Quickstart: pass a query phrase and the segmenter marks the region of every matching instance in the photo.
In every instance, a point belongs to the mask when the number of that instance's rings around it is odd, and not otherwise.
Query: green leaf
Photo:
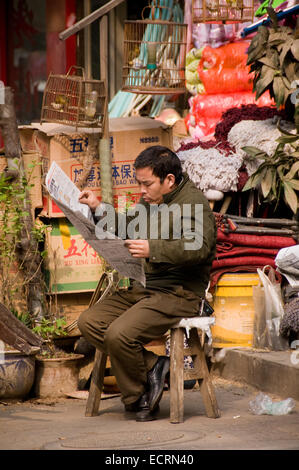
[[[277,172],[279,177],[283,182],[284,178],[283,168],[286,168],[284,167],[286,166],[282,164],[277,167]]]
[[[292,93],[293,90],[291,88],[291,84],[288,79],[287,77],[283,76],[281,77],[283,81],[286,88]]]
[[[260,37],[265,43],[268,39],[269,35],[269,30],[266,26],[262,25],[258,27],[258,33]]]
[[[294,134],[288,131],[282,127],[281,126],[280,121],[279,119],[277,126],[278,129],[282,134],[290,136],[294,136]]]
[[[276,31],[278,24],[278,20],[274,9],[272,8],[274,7],[267,7],[266,10],[269,17],[273,25],[275,31]]]
[[[251,176],[247,181],[242,189],[242,191],[246,191],[253,188],[254,187],[253,182],[253,177]]]
[[[291,136],[282,136],[277,139],[276,138],[276,142],[284,144],[296,142],[299,138],[298,135],[294,135],[294,134]]]
[[[288,56],[284,62],[283,71],[286,76],[291,84],[295,79],[297,77],[295,76],[296,68],[294,61],[291,61]]]
[[[263,57],[265,49],[265,44],[261,44],[256,48],[251,51],[250,52],[248,48],[248,54],[247,65],[249,65],[253,62],[256,61],[262,57]]]
[[[296,60],[299,61],[299,39],[296,39],[293,43],[291,47],[291,51]]]
[[[285,176],[285,181],[287,180],[291,180],[299,170],[299,163],[297,160],[292,166],[290,170]]]
[[[295,215],[297,212],[298,204],[297,195],[293,188],[291,186],[288,182],[285,182],[283,186],[284,190],[284,197],[286,202],[289,206]]]
[[[263,195],[266,198],[270,192],[271,190],[272,185],[273,177],[275,171],[274,169],[270,167],[271,168],[267,168],[265,176],[262,181],[261,183],[261,187]]]
[[[294,189],[299,191],[299,180],[294,179],[290,179],[292,180],[288,181],[289,185]]]
[[[258,158],[261,159],[265,159],[269,158],[268,154],[265,152],[253,146],[244,146],[246,147],[242,147],[242,150],[252,157]]]
[[[281,77],[277,76],[278,77],[274,77],[273,84],[273,90],[275,97],[275,101],[277,108],[284,104],[285,92],[285,87],[283,81]]]
[[[256,99],[258,99],[264,92],[268,86],[272,83],[275,76],[275,71],[273,68],[267,67],[265,64],[262,68],[260,77],[256,83],[255,82],[256,95]]]
[[[291,39],[288,39],[283,45],[282,49],[279,56],[280,67],[282,68],[284,63],[284,61],[288,53],[291,49],[293,42]]]
[[[273,59],[273,57],[269,58],[267,57],[263,57],[258,60],[258,61],[263,64],[271,68],[276,69]]]
[[[277,181],[277,174],[278,173],[274,172],[273,177],[271,190],[273,194],[274,198],[277,198],[277,187],[276,189]]]

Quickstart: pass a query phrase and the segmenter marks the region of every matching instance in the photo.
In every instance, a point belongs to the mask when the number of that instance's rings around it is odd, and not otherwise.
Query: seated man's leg
[[[171,294],[152,291],[150,295],[144,296],[128,309],[120,316],[112,322],[108,328],[104,341],[104,348],[109,354],[113,371],[122,394],[122,399],[125,404],[130,404],[136,402],[143,394],[147,388],[148,382],[148,373],[155,365],[158,359],[156,354],[144,350],[144,346],[154,339],[161,337],[165,332],[179,321],[177,314],[178,299],[175,295]],[[168,314],[173,311],[173,315]]]
[[[123,295],[117,292],[107,297],[102,301],[99,301],[90,308],[82,312],[78,320],[78,327],[85,339],[91,344],[102,351],[108,353],[104,348],[103,343],[107,328],[110,324],[132,306],[132,303]]]

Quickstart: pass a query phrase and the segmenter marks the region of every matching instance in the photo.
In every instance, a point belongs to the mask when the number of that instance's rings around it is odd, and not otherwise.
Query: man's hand
[[[148,240],[125,240],[125,245],[128,249],[131,255],[136,258],[148,258],[150,253]]]
[[[79,198],[79,202],[83,204],[87,204],[93,212],[94,211],[95,211],[97,207],[100,203],[93,191],[89,190],[84,190],[80,193]]]

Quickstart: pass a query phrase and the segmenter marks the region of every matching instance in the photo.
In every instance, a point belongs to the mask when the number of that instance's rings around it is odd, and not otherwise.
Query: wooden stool
[[[182,319],[176,326],[170,330],[171,339],[170,344],[170,423],[179,423],[183,421],[184,415],[184,380],[194,379],[198,380],[206,411],[208,417],[215,418],[219,417],[220,415],[212,383],[207,365],[203,347],[204,337],[204,332],[209,330],[209,319],[211,324],[214,319],[197,317],[193,319]],[[96,349],[95,357],[85,415],[86,417],[96,416],[98,412],[103,388],[105,371],[107,359],[107,355]],[[190,370],[184,370],[184,355],[189,355],[193,357],[194,369]],[[190,331],[190,338],[188,339],[189,349],[184,349],[184,338],[185,328]],[[200,327],[202,334],[202,343],[197,333]]]
[[[170,423],[182,423],[184,419],[184,380],[198,380],[207,416],[211,418],[218,418],[220,414],[208,368],[204,351],[204,343],[205,331],[209,332],[209,324],[213,323],[215,319],[208,317],[195,317],[197,318],[184,319],[179,322],[175,327],[170,330]],[[184,356],[192,356],[194,368],[188,370],[184,369]],[[187,331],[187,336],[188,348],[184,348],[184,339],[185,327]],[[201,329],[202,334],[200,339],[197,329]]]

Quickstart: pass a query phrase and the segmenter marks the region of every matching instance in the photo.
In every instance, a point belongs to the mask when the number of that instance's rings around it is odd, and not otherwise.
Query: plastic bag
[[[262,95],[262,97],[255,101],[255,94],[250,92],[238,92],[234,93],[222,93],[211,95],[204,94],[202,95],[198,95],[189,99],[190,112],[194,115],[197,120],[203,117],[208,118],[221,118],[222,114],[229,109],[249,104],[255,104],[258,106],[269,106],[273,103],[268,92]]]
[[[286,339],[281,337],[279,331],[280,323],[281,319],[284,314],[284,309],[282,300],[280,283],[276,281],[275,272],[271,266],[264,266],[263,270],[257,268],[257,272],[263,287],[263,291],[261,291],[261,286],[253,288],[253,292],[255,308],[254,335],[254,347],[267,347],[273,350],[283,350],[288,348],[288,343]],[[264,302],[257,302],[257,295],[258,290],[261,297],[263,292]],[[266,269],[270,269],[267,275],[266,273]]]
[[[249,68],[245,66],[242,68],[237,68],[233,69],[229,68],[213,68],[205,70],[199,71],[198,72],[199,77],[204,86],[204,88],[207,94],[229,93],[234,92],[248,91],[252,91],[253,85],[253,77],[251,73],[249,73]]]
[[[201,56],[198,67],[198,71],[201,72],[207,69],[213,68],[222,70],[224,68],[228,68],[235,69],[236,67],[240,68],[244,68],[248,59],[247,52],[250,42],[246,41],[240,41],[242,42],[231,43],[215,48],[208,46],[204,47]]]
[[[259,415],[265,414],[270,415],[285,415],[289,413],[294,409],[295,405],[295,401],[291,398],[281,401],[273,402],[269,396],[263,393],[259,393],[254,400],[250,401],[249,406],[250,411],[254,414]]]
[[[216,126],[221,119],[222,114],[230,108],[239,107],[243,104],[255,104],[258,106],[269,106],[274,103],[267,90],[256,102],[255,99],[255,94],[248,92],[242,92],[223,94],[225,93],[211,95],[203,94],[198,94],[189,98],[190,113],[186,116],[185,121],[186,126],[191,136],[198,139],[202,138],[203,136],[214,135]],[[199,89],[195,88],[203,85],[195,85],[194,94]]]

